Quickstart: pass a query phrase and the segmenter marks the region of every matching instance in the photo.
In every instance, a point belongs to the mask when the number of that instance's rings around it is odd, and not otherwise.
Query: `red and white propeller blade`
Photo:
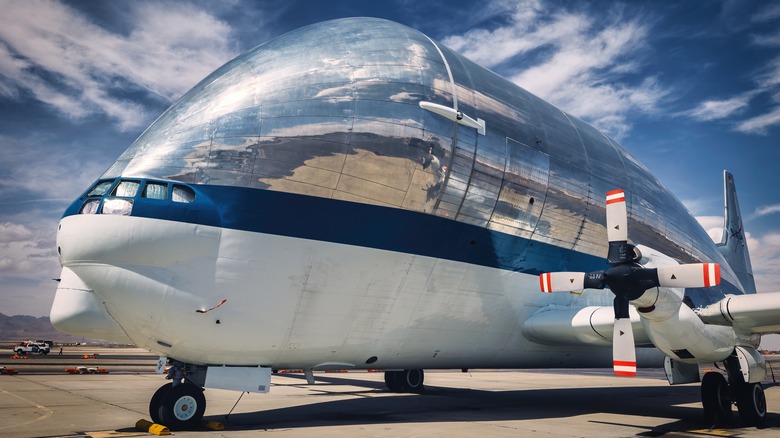
[[[696,263],[671,266],[665,266],[657,268],[658,278],[658,282],[661,287],[668,287],[691,288],[717,286],[720,282],[720,268],[719,264],[713,263]]]
[[[720,265],[713,263],[703,263],[660,267],[656,269],[643,267],[638,263],[642,257],[636,247],[628,243],[627,234],[628,229],[626,199],[624,191],[620,189],[608,192],[606,198],[606,215],[607,235],[609,243],[607,260],[611,267],[607,270],[587,273],[579,272],[559,272],[540,274],[540,288],[542,292],[574,292],[589,288],[601,289],[608,286],[615,295],[613,303],[615,318],[613,333],[613,361],[614,373],[619,376],[636,376],[636,355],[631,322],[629,316],[630,300],[638,298],[646,289],[657,286],[684,288],[707,287],[718,285],[720,281]]]
[[[609,242],[627,241],[627,212],[626,208],[625,195],[623,190],[618,189],[608,192],[606,198],[606,216],[608,239]]]
[[[540,287],[541,291],[546,293],[579,291],[584,289],[584,281],[585,273],[581,272],[556,272],[552,273],[540,274]]]
[[[613,366],[614,374],[618,376],[636,376],[636,361],[635,348],[630,318],[615,319],[613,331]]]

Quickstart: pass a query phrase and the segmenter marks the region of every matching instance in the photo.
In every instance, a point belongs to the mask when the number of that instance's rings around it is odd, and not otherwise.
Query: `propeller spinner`
[[[540,289],[546,293],[579,291],[586,288],[597,289],[609,288],[615,296],[613,303],[615,316],[613,332],[613,367],[615,375],[624,376],[636,376],[636,364],[633,334],[629,317],[629,302],[638,298],[648,289],[655,287],[672,287],[681,288],[706,287],[718,285],[720,281],[720,265],[712,263],[703,263],[668,266],[656,268],[645,268],[638,264],[641,254],[627,239],[627,213],[625,201],[625,194],[623,190],[614,190],[607,193],[606,200],[606,217],[609,246],[608,261],[611,267],[606,270],[588,273],[578,272],[559,272],[540,274]]]

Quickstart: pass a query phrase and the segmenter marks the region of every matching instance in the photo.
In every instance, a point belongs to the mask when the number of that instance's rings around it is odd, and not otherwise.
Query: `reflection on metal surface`
[[[265,43],[229,62],[198,84],[142,134],[102,177],[158,178],[194,184],[211,184],[280,191],[391,207],[432,214],[519,237],[566,247],[587,255],[605,256],[605,227],[603,195],[618,183],[629,195],[630,238],[685,261],[723,259],[715,247],[694,248],[692,242],[707,239],[696,222],[680,203],[663,203],[673,198],[646,169],[621,147],[600,132],[410,28],[384,20],[363,18],[337,20],[305,27]],[[737,285],[734,275],[726,267],[722,278]],[[524,257],[522,248],[516,248],[518,261]],[[487,130],[479,120],[489,120]]]
[[[549,175],[549,156],[514,140],[506,138],[507,158],[503,181],[494,213],[491,221],[497,229],[514,234],[530,237],[537,225],[545,202]]]

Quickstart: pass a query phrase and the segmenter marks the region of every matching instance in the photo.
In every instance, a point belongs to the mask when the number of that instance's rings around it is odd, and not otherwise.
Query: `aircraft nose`
[[[102,264],[118,266],[157,266],[162,267],[199,257],[217,254],[220,233],[219,228],[200,225],[127,216],[81,214],[63,218],[60,222],[57,237],[57,250],[62,266],[68,266],[82,264]]]
[[[166,266],[206,254],[215,254],[218,243],[220,218],[216,208],[207,196],[197,193],[195,189],[182,184],[122,177],[114,180],[100,180],[84,195],[73,202],[60,222],[57,235],[57,250],[62,266],[78,264],[92,264],[152,266]]]

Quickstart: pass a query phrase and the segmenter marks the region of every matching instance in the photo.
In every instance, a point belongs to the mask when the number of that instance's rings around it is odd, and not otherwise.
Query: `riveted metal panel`
[[[454,215],[449,206],[440,209],[438,205],[433,213],[441,216],[455,219],[464,201],[468,188],[473,168],[473,158],[476,145],[467,141],[469,136],[465,135],[460,136],[467,130],[473,131],[475,129],[457,125],[457,141],[453,152],[454,156],[447,171],[447,177],[443,180],[442,196],[446,196],[450,203],[457,206]]]
[[[533,232],[537,227],[545,202],[549,176],[549,169],[550,161],[548,155],[510,138],[506,138],[506,161],[503,181],[491,220],[491,228],[512,234],[521,235]]]

